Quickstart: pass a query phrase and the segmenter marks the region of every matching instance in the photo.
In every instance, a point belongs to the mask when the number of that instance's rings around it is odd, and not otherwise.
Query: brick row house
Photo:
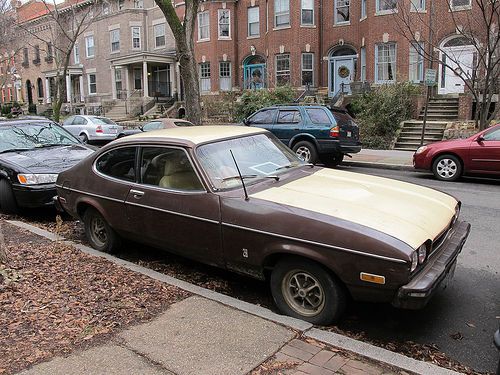
[[[194,38],[202,95],[246,89],[271,88],[288,83],[298,90],[308,88],[333,96],[340,90],[348,92],[354,87],[353,82],[388,83],[398,80],[423,82],[425,69],[429,63],[417,51],[428,47],[417,38],[420,32],[417,25],[414,32],[416,41],[411,42],[400,32],[400,20],[403,13],[427,23],[431,15],[429,3],[434,1],[432,16],[436,23],[434,39],[443,50],[454,54],[464,66],[472,69],[474,62],[474,48],[456,32],[456,25],[451,18],[474,11],[473,0],[241,0],[205,1],[200,4]],[[151,98],[180,98],[182,89],[176,58],[174,39],[163,15],[153,0],[111,0],[102,2],[102,8],[92,24],[79,39],[74,49],[66,85],[67,101],[79,105],[101,104],[103,100],[125,100],[136,97]],[[45,46],[27,45],[20,56],[22,63],[23,95],[26,102],[51,103],[51,83],[57,72],[50,54],[50,37]],[[34,28],[38,23],[42,33],[45,14],[36,0],[31,0],[27,3],[15,5],[19,22]],[[464,84],[451,69],[438,65],[438,93],[443,94],[456,94],[464,92]],[[184,3],[180,0],[172,0],[179,15],[183,13]]]

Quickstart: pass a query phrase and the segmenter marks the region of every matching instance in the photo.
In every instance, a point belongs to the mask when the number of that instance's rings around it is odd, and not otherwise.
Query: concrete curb
[[[427,362],[419,361],[403,355],[357,340],[338,334],[314,328],[312,324],[298,319],[277,314],[266,308],[249,303],[189,283],[136,264],[96,250],[84,245],[67,240],[41,228],[17,220],[6,220],[6,222],[50,240],[60,242],[74,247],[87,254],[104,258],[114,263],[162,282],[172,285],[189,292],[279,324],[301,332],[307,337],[315,339],[372,360],[380,362],[420,375],[458,375],[458,373]]]
[[[383,163],[375,162],[353,161],[343,161],[340,165],[361,167],[370,168],[385,169],[394,170],[411,171],[415,171],[414,167],[409,165],[401,164],[397,164]]]

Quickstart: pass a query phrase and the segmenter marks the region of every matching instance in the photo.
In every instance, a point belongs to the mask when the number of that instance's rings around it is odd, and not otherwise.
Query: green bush
[[[37,112],[37,107],[35,103],[30,103],[32,104],[29,104],[28,108],[28,112],[31,114],[36,114]]]
[[[11,113],[11,109],[12,109],[11,105],[7,104],[6,104],[1,107],[1,114],[3,115],[7,115]]]
[[[421,87],[408,82],[401,82],[397,83],[382,85],[367,93],[355,98],[351,104],[350,109],[355,115],[360,128],[360,134],[363,147],[368,148],[376,148],[385,149],[389,148],[397,132],[402,121],[410,119],[414,110],[414,96],[421,94]]]
[[[259,90],[246,90],[241,97],[239,102],[236,103],[235,110],[235,114],[236,120],[240,121],[247,117],[256,111],[264,107],[280,104],[284,104],[293,102],[295,98],[295,91],[289,86],[282,86],[272,90],[263,89]]]

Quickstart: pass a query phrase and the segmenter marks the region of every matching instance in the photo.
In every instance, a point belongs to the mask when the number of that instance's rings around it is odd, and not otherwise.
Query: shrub
[[[29,104],[28,108],[28,112],[34,114],[38,113],[37,112],[37,107],[35,103],[30,103],[32,104]]]
[[[12,109],[11,105],[7,104],[6,104],[1,107],[1,114],[3,115],[7,115],[11,113],[11,109]]]
[[[239,102],[236,103],[235,114],[236,119],[240,121],[260,109],[264,107],[280,104],[284,104],[293,102],[295,98],[295,91],[289,86],[281,86],[271,91],[263,89],[259,90],[251,90],[245,91],[241,97]]]
[[[411,118],[415,104],[413,98],[416,95],[421,94],[421,87],[408,82],[401,82],[397,83],[382,85],[367,93],[355,98],[351,104],[350,109],[354,112],[360,127],[361,140],[365,148],[380,148],[385,149],[389,148],[399,128],[400,123]]]

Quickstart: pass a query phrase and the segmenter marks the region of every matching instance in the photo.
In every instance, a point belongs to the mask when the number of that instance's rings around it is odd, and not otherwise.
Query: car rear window
[[[112,150],[100,156],[96,163],[96,169],[102,174],[122,180],[131,181],[135,181],[135,161],[136,147],[124,147]]]
[[[320,108],[308,108],[310,109],[306,109],[306,111],[310,118],[312,123],[315,124],[331,124],[331,120],[327,113],[324,109]]]
[[[107,118],[101,117],[91,117],[93,123],[99,125],[114,125],[115,123],[115,122]]]
[[[351,125],[353,121],[350,115],[346,113],[332,111],[332,113],[338,125],[342,127],[342,126],[347,125]]]
[[[297,110],[281,110],[279,113],[278,119],[277,123],[297,123],[301,122],[302,119],[299,111]]]

